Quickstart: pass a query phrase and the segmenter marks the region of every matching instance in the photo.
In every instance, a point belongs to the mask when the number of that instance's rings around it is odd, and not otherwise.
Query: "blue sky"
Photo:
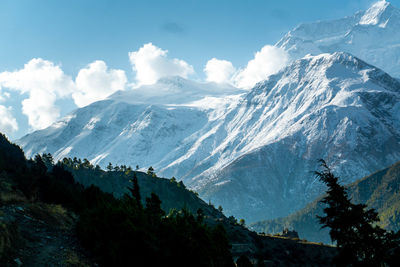
[[[326,19],[339,18],[367,8],[373,1],[326,0],[322,1],[312,0],[299,1],[295,0],[267,1],[254,0],[246,1],[225,0],[219,1],[180,1],[176,0],[162,1],[140,1],[70,0],[66,1],[42,0],[2,0],[0,4],[0,31],[2,35],[0,42],[0,71],[18,68],[33,57],[39,57],[62,64],[63,68],[67,73],[76,74],[81,67],[97,59],[103,59],[110,67],[129,69],[130,65],[127,56],[128,51],[136,50],[145,43],[151,42],[161,48],[169,50],[170,56],[184,59],[198,69],[202,69],[209,58],[215,57],[228,59],[236,65],[243,65],[251,58],[253,53],[266,44],[274,44],[286,32],[300,23]]]
[[[185,1],[172,0],[168,1],[141,1],[71,0],[67,1],[41,0],[1,0],[0,5],[0,72],[20,70],[35,57],[45,61],[31,62],[33,69],[46,65],[51,73],[62,72],[62,81],[56,85],[61,88],[70,86],[70,78],[74,81],[82,69],[88,68],[81,76],[81,88],[87,88],[87,79],[100,72],[107,74],[106,83],[113,84],[115,90],[134,81],[135,74],[128,53],[139,50],[145,44],[152,43],[160,53],[168,49],[168,57],[182,60],[192,67],[182,66],[193,79],[204,80],[205,76],[203,69],[210,58],[226,59],[236,67],[244,67],[264,45],[276,43],[284,34],[300,23],[344,17],[368,8],[375,1],[365,0],[305,0],[301,1],[295,0],[265,1],[258,0],[240,1],[231,0],[211,1],[206,0],[198,1],[189,0]],[[8,92],[0,104],[7,108],[5,112],[12,113],[18,124],[18,128],[8,133],[11,139],[19,138],[30,130],[40,128],[32,126],[34,119],[23,114],[21,101],[27,97],[33,89],[27,85],[10,85],[20,89],[9,92],[3,83],[3,92]],[[64,115],[77,106],[71,98],[66,97],[63,89],[54,92],[53,104],[59,107],[58,117]],[[400,0],[390,2],[400,8]],[[52,107],[46,106],[48,112],[52,113]],[[30,110],[25,102],[26,114]],[[85,91],[86,97],[92,96]],[[81,102],[80,107],[88,102]],[[125,71],[124,75],[117,70]],[[55,115],[48,120],[54,120]]]

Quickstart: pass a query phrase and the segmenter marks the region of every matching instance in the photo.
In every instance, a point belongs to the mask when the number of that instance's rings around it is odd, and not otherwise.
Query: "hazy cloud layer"
[[[88,65],[87,67],[80,70],[76,78],[76,91],[72,95],[75,103],[78,107],[82,107],[103,99],[116,91],[120,90],[124,90],[127,80],[124,70],[119,70],[109,69],[104,61],[98,60]]]
[[[194,73],[193,67],[184,61],[179,59],[173,58],[172,59],[167,57],[168,50],[163,50],[156,46],[151,43],[147,43],[137,51],[133,52],[129,52],[129,58],[132,65],[133,71],[137,74],[135,76],[137,85],[147,85],[156,83],[158,79],[168,76],[180,76],[186,78],[190,75]]]
[[[18,125],[17,121],[13,116],[11,112],[13,108],[9,107],[8,108],[2,105],[0,105],[0,132],[8,134],[12,133],[18,130]]]
[[[168,33],[177,34],[179,35],[184,33],[185,31],[183,26],[182,25],[175,22],[170,22],[163,24],[161,28],[164,31]]]
[[[7,92],[1,92],[0,90],[0,103],[3,102],[7,101],[5,100],[8,99],[10,96],[11,95]],[[0,84],[0,88],[1,90],[1,86]]]

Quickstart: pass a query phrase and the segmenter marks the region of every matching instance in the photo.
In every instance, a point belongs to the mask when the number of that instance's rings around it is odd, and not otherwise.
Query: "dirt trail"
[[[0,211],[2,215],[1,219],[3,222],[16,225],[20,236],[21,242],[19,242],[15,255],[8,266],[96,266],[88,260],[78,242],[73,230],[74,225],[76,220],[71,218],[67,220],[56,220],[51,217],[39,216],[40,213],[36,214],[32,212],[32,204],[9,205],[0,207]],[[41,208],[49,206],[43,205],[38,208],[37,203],[34,210],[42,212]]]

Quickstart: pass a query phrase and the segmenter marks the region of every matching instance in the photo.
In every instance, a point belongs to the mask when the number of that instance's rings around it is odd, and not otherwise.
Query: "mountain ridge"
[[[310,173],[318,167],[317,158],[325,158],[350,182],[367,173],[368,167],[371,173],[387,163],[392,164],[399,156],[395,149],[388,153],[390,148],[383,153],[378,149],[370,149],[371,143],[382,144],[386,142],[388,146],[398,147],[399,133],[393,125],[399,125],[397,114],[399,106],[396,101],[399,96],[398,92],[399,84],[383,72],[360,60],[345,53],[336,53],[329,56],[310,57],[293,63],[297,68],[288,67],[266,81],[257,85],[247,96],[259,107],[259,119],[254,120],[260,124],[271,122],[271,132],[267,132],[266,138],[271,138],[272,142],[235,160],[230,165],[214,175],[218,178],[215,182],[208,178],[209,184],[201,189],[197,189],[206,200],[208,195],[224,195],[215,203],[221,203],[224,207],[236,206],[249,217],[254,213],[264,212],[265,217],[279,216],[277,210],[289,210],[307,204],[296,199],[296,194],[305,195],[307,199],[321,189]],[[357,75],[336,79],[329,79],[332,70],[337,73],[344,70],[348,74],[353,72],[347,72],[351,67]],[[230,205],[232,199],[231,195],[237,195],[246,190],[252,193]],[[228,185],[233,183],[232,190],[217,194],[212,191]],[[262,205],[269,207],[255,211],[253,205],[259,205],[258,200],[266,199]],[[375,109],[386,101],[391,112]],[[304,66],[318,66],[314,72],[309,70],[303,72]],[[294,197],[295,201],[288,205],[286,197]],[[261,134],[254,142],[266,141]],[[246,112],[253,114],[257,114],[250,109]],[[329,64],[315,64],[315,62],[324,62]],[[366,157],[360,160],[361,153]],[[303,110],[309,104],[310,109]],[[371,99],[378,99],[373,104]],[[303,79],[299,79],[296,75],[300,75]],[[267,193],[272,197],[266,198]],[[341,63],[336,65],[331,62]],[[300,73],[306,73],[305,77]],[[223,186],[217,186],[222,182]],[[305,95],[303,90],[308,91]],[[252,203],[247,205],[242,203]]]
[[[296,60],[308,54],[315,55],[323,53],[332,53],[338,51],[342,51],[350,53],[384,70],[393,76],[400,77],[400,68],[398,63],[400,62],[400,37],[397,33],[397,30],[400,26],[400,10],[388,2],[384,1],[378,1],[365,11],[360,11],[353,15],[340,19],[314,22],[301,24],[290,31],[281,39],[276,44],[276,46],[282,48],[288,52],[292,60]]]
[[[339,171],[350,182],[363,175],[393,163],[399,159],[400,121],[396,115],[400,109],[398,102],[400,83],[382,71],[347,53],[341,53],[309,56],[295,62],[267,80],[256,85],[249,93],[229,99],[224,105],[206,109],[198,106],[176,106],[133,104],[110,99],[95,103],[79,110],[47,129],[27,136],[17,142],[29,153],[51,152],[57,159],[71,155],[87,159],[103,166],[109,162],[144,167],[153,166],[159,174],[165,177],[175,177],[199,192],[203,199],[224,206],[227,214],[245,218],[250,221],[281,216],[303,206],[321,192],[318,183],[308,175],[316,166],[316,158],[327,158],[335,170],[341,166]],[[276,199],[277,207],[270,206],[272,199]],[[288,161],[281,166],[282,158]],[[386,143],[382,149],[378,147]]]

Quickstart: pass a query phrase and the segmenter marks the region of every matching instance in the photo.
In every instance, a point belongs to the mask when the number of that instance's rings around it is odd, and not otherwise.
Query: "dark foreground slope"
[[[30,171],[22,150],[17,146],[9,142],[4,136],[0,134],[0,266],[95,266],[93,262],[88,256],[87,251],[83,249],[74,230],[75,225],[77,221],[77,215],[60,205],[45,203],[39,201],[35,201],[33,196],[28,196],[21,191],[34,185],[26,183],[22,186],[21,181],[23,180],[28,181],[33,172]]]
[[[381,226],[388,230],[399,231],[400,227],[400,161],[391,166],[361,179],[347,186],[349,195],[354,203],[362,203],[367,204],[369,208],[374,208],[379,213]],[[318,215],[323,215],[323,205],[318,201],[323,197],[321,196],[308,205],[303,209],[286,217],[270,220],[258,222],[251,225],[251,228],[259,232],[275,233],[281,231],[284,227],[296,229],[301,237],[311,241],[319,242],[330,243],[330,237],[327,229],[322,229],[316,217]]]
[[[35,156],[33,160],[25,160],[22,149],[8,142],[5,137],[0,135],[0,186],[0,214],[0,256],[1,266],[25,265],[30,266],[66,266],[77,265],[124,266],[130,265],[145,266],[159,266],[163,263],[169,266],[233,266],[233,261],[226,232],[222,225],[208,226],[203,220],[209,217],[200,207],[197,215],[192,215],[187,207],[174,210],[167,215],[161,208],[161,202],[158,196],[152,193],[141,202],[139,186],[135,183],[129,187],[134,190],[119,199],[108,193],[102,192],[99,188],[92,185],[86,187],[76,182],[68,168],[73,168],[75,172],[83,173],[84,168],[94,176],[102,173],[101,169],[94,172],[87,161],[82,162],[77,160],[77,165],[69,166],[62,162],[53,165],[50,155]],[[191,204],[197,201],[192,198],[187,201],[183,198],[176,197],[184,202]],[[171,194],[179,194],[179,190],[171,190]],[[104,174],[102,178],[112,178],[111,175]],[[182,195],[189,194],[195,197],[194,193],[186,192]]]
[[[162,202],[161,206],[167,213],[170,211],[185,208],[195,214],[199,208],[204,211],[206,223],[213,228],[221,223],[224,227],[232,247],[232,255],[235,259],[244,254],[254,261],[262,260],[269,264],[280,266],[284,265],[295,266],[302,266],[309,263],[320,266],[329,265],[330,259],[335,252],[335,248],[314,243],[307,242],[299,239],[294,239],[275,236],[259,235],[254,232],[250,231],[245,227],[239,224],[235,217],[231,217],[227,218],[221,211],[216,209],[212,204],[208,204],[198,197],[197,193],[187,189],[182,182],[177,182],[173,179],[168,179],[159,177],[141,172],[120,170],[104,171],[97,168],[77,167],[77,164],[67,164],[69,169],[74,176],[76,180],[86,186],[95,185],[119,198],[128,193],[128,189],[131,185],[130,181],[135,173],[137,177],[141,192],[142,201],[153,192],[157,194]],[[69,159],[67,161],[71,162],[73,160]]]
[[[172,264],[174,266],[233,266],[233,260],[244,254],[254,261],[259,259],[273,265],[328,265],[335,252],[335,248],[300,241],[302,240],[262,236],[248,230],[233,217],[227,218],[219,211],[198,198],[195,193],[187,190],[182,183],[145,174],[126,170],[103,171],[90,165],[87,161],[75,161],[52,164],[49,155],[38,156],[33,160],[26,160],[22,150],[9,142],[4,136],[0,136],[0,266],[26,265],[31,266],[92,266],[97,264],[101,266],[135,264],[139,266],[150,266],[154,263]],[[142,201],[138,204],[135,195],[123,196],[127,186],[133,187],[129,179],[137,174]],[[91,184],[98,185],[122,199],[115,198],[110,194],[103,192]],[[159,194],[161,201],[154,193]],[[83,184],[76,183],[75,179]]]

